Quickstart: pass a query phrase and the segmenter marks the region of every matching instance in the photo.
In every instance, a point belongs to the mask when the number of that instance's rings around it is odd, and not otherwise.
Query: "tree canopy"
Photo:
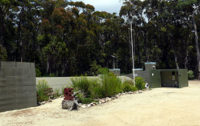
[[[14,61],[35,62],[37,70],[41,71],[42,76],[47,76],[51,75],[60,76],[68,76],[85,74],[92,75],[97,68],[102,67],[112,68],[114,55],[116,57],[117,67],[120,67],[122,73],[130,73],[132,68],[131,58],[130,31],[129,27],[131,22],[134,30],[133,35],[135,46],[135,63],[136,67],[143,67],[143,63],[149,61],[153,61],[157,62],[159,68],[185,68],[193,70],[198,75],[200,75],[200,65],[199,42],[198,38],[199,34],[199,23],[200,19],[199,10],[199,0],[138,0],[125,0],[118,15],[114,13],[113,14],[103,11],[95,11],[94,6],[80,2],[69,2],[65,0],[23,0],[19,1],[13,0],[0,0],[0,60]]]

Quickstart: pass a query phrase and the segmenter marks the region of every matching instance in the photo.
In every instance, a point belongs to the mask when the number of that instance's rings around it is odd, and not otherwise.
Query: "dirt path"
[[[91,108],[81,109],[79,111],[75,111],[71,112],[66,110],[61,110],[61,103],[62,99],[57,99],[52,102],[38,107],[26,109],[15,111],[11,111],[0,113],[0,126],[200,126],[200,82],[196,81],[191,81],[189,87],[180,89],[168,88],[159,88],[139,94],[125,95],[120,97],[120,98],[105,104],[96,106]]]

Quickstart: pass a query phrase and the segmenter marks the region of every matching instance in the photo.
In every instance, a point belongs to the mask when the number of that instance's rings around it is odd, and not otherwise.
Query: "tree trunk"
[[[174,55],[176,67],[176,69],[179,69],[179,66],[176,53],[175,54],[175,49],[174,51]]]
[[[199,50],[198,37],[197,26],[195,21],[195,17],[194,12],[192,16],[194,29],[195,35],[195,43],[197,55],[197,62],[198,74],[198,78],[200,81],[200,54]]]
[[[188,59],[188,49],[186,47],[186,56],[184,60],[184,68],[187,69]]]

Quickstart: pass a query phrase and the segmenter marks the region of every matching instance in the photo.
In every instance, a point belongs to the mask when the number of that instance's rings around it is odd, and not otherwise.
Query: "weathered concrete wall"
[[[12,62],[0,62],[0,112],[10,110],[19,109],[28,107],[32,107],[37,105],[36,90],[36,85],[35,71],[35,67],[34,63],[30,63]]]
[[[46,80],[48,84],[51,88],[53,88],[54,91],[59,89],[61,91],[64,87],[71,86],[72,86],[71,78],[72,79],[77,77],[38,77],[37,76],[36,81],[38,85],[38,81],[42,80]],[[123,81],[128,80],[132,79],[131,78],[123,76],[119,76],[119,78]],[[99,79],[99,76],[89,76],[86,78],[91,79]],[[79,78],[78,76],[77,78]]]

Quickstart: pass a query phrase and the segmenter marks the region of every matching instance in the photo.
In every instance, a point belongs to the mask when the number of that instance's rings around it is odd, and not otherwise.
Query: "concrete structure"
[[[148,82],[151,88],[160,87],[179,87],[177,88],[186,87],[188,86],[188,78],[187,69],[156,69],[156,63],[154,62],[149,62],[145,63],[145,70],[139,69],[135,69],[135,76],[139,76],[144,78],[146,82]],[[127,76],[131,77],[131,74]]]
[[[52,88],[53,88],[54,91],[59,89],[60,91],[66,87],[68,87],[72,86],[72,84],[71,80],[77,78],[81,78],[79,77],[37,77],[36,80],[37,85],[39,81],[43,80],[47,81],[47,84]],[[131,80],[131,78],[124,76],[119,76],[119,77],[122,81],[123,82],[127,80]],[[100,76],[89,76],[86,78],[91,79],[100,79]]]
[[[116,75],[116,76],[120,76],[120,69],[118,68],[112,68],[114,69],[110,69],[108,70]]]
[[[28,107],[32,107],[37,105],[36,90],[36,85],[35,71],[35,67],[34,63],[11,62],[10,62],[0,62],[0,112],[10,110],[19,109]]]

